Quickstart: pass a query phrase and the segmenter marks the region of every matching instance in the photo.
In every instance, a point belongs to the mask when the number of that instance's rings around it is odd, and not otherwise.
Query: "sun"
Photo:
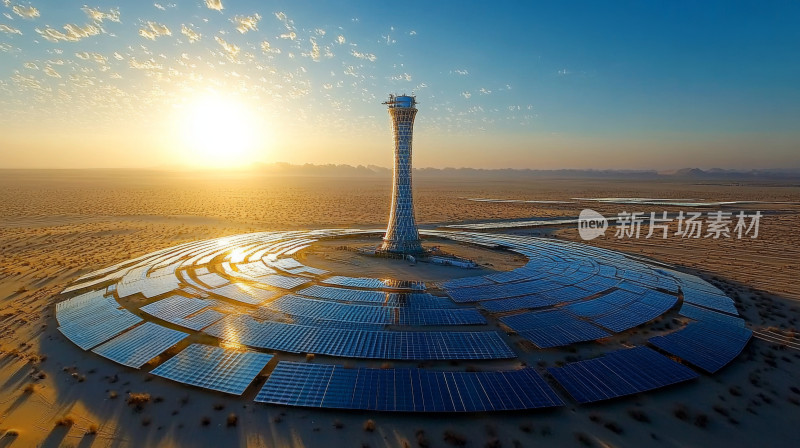
[[[187,102],[180,107],[180,139],[183,152],[189,159],[183,161],[189,165],[222,168],[242,167],[260,159],[264,141],[264,126],[259,123],[253,110],[245,103],[224,95],[213,93],[199,97]]]

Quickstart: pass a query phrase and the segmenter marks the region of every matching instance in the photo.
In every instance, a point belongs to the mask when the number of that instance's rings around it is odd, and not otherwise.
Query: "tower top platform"
[[[410,96],[405,94],[401,95],[396,95],[390,94],[388,101],[381,103],[387,105],[391,108],[415,108],[416,104],[416,96]]]

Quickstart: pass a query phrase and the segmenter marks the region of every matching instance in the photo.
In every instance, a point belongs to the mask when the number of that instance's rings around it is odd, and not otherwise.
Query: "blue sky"
[[[193,158],[180,136],[169,135],[176,127],[175,111],[187,111],[194,99],[211,91],[235,101],[255,119],[255,132],[269,133],[262,146],[243,156],[245,160],[388,165],[388,120],[380,103],[391,92],[414,92],[420,101],[415,140],[416,166],[565,168],[800,167],[800,87],[800,2],[567,2],[370,2],[366,1],[288,2],[217,0],[130,2],[8,1],[0,4],[0,132],[1,167],[166,166]]]

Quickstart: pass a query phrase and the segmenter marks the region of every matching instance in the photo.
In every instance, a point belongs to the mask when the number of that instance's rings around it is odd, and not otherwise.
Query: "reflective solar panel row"
[[[188,347],[153,370],[153,374],[175,381],[190,385],[236,395],[241,395],[271,359],[271,355],[256,352],[228,350],[222,348],[199,344],[193,344]]]
[[[683,286],[682,290],[684,298],[684,302],[690,303],[711,309],[725,312],[734,315],[738,315],[738,311],[737,311],[733,300],[726,296],[709,292],[699,289]]]
[[[338,365],[310,364],[291,362],[280,362],[256,397],[257,402],[295,406],[386,411],[427,412],[472,412],[544,408],[562,406],[563,402],[538,373],[531,369],[485,372],[446,372],[421,369],[372,369],[368,368],[348,369]]]
[[[681,307],[679,314],[697,321],[707,321],[723,323],[744,328],[745,326],[745,321],[741,318],[692,305],[688,303],[684,303]]]
[[[264,276],[258,278],[258,282],[266,285],[289,290],[298,287],[310,281],[309,279],[301,277],[293,277],[276,274]]]
[[[478,303],[480,307],[490,312],[496,313],[500,313],[526,309],[532,309],[550,306],[557,304],[558,300],[544,293],[504,299],[482,301]]]
[[[257,305],[269,300],[281,294],[276,291],[267,290],[238,283],[232,284],[209,290],[210,292],[235,301],[251,305]]]
[[[555,347],[572,343],[599,339],[611,336],[608,332],[588,322],[580,320],[560,309],[546,311],[530,312],[500,318],[501,322],[505,324],[524,338],[529,340],[541,348]]]
[[[68,324],[62,325],[58,328],[64,335],[74,343],[83,349],[87,350],[100,344],[114,337],[142,321],[142,319],[126,310],[116,310],[116,312],[108,314],[94,315],[87,316],[83,318],[71,320]]]
[[[411,326],[438,325],[463,325],[486,324],[485,318],[475,309],[410,309],[395,307],[346,304],[313,299],[308,299],[293,295],[282,297],[270,303],[269,307],[284,313],[296,316],[302,316],[320,319],[353,322],[388,324]]]
[[[220,287],[229,283],[226,279],[214,273],[209,273],[202,275],[197,274],[197,279],[204,284],[212,288],[216,288]]]
[[[199,330],[221,319],[225,315],[218,311],[207,308],[216,304],[211,300],[189,298],[182,296],[171,296],[164,299],[144,306],[139,309],[151,315],[163,320],[182,327],[194,330]]]
[[[151,322],[147,322],[95,348],[93,352],[118,363],[133,368],[138,368],[190,335],[179,331],[166,328]]]
[[[446,359],[502,359],[515,357],[514,353],[496,332],[426,332],[404,331],[365,331],[315,327],[273,322],[259,322],[245,315],[227,317],[204,330],[207,334],[229,341],[255,347],[297,353],[311,353],[342,357],[425,360]]]
[[[752,336],[751,330],[737,325],[719,321],[710,320],[692,323],[683,329],[664,336],[656,336],[647,341],[653,345],[692,364],[709,373],[715,373],[736,358],[742,351]]]
[[[534,280],[522,282],[505,284],[496,284],[466,288],[450,289],[445,290],[454,302],[471,302],[485,300],[493,300],[540,293],[551,290],[562,288],[565,285],[549,280]]]
[[[161,300],[142,306],[140,309],[151,315],[168,321],[184,317],[197,312],[209,306],[208,302],[204,300],[177,295],[173,295]]]
[[[619,350],[594,359],[569,363],[561,367],[548,368],[548,370],[562,387],[579,403],[589,403],[634,394],[664,387],[697,378],[698,374],[687,367],[673,361],[646,347]]]
[[[641,325],[658,317],[674,306],[677,301],[677,297],[662,293],[652,290],[648,290],[642,298],[614,310],[607,314],[590,318],[596,323],[614,332],[620,332]]]

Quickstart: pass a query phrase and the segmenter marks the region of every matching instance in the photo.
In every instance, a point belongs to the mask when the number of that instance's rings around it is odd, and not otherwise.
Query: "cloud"
[[[281,34],[279,38],[294,40],[296,39],[296,33],[293,31],[289,31],[291,32]]]
[[[187,37],[190,43],[196,42],[201,39],[201,34],[195,31],[187,25],[183,24],[181,26],[181,33]]]
[[[479,91],[480,94],[483,95],[487,95],[492,93],[492,91],[485,88],[481,88]]]
[[[215,40],[221,45],[231,60],[236,59],[240,51],[240,49],[237,45],[229,43],[217,36],[215,36]]]
[[[108,59],[104,56],[98,53],[92,52],[80,52],[75,54],[75,56],[83,60],[92,60],[99,64],[104,65]]]
[[[462,96],[467,99],[468,99],[473,95],[470,92],[466,91],[465,91],[461,93],[461,97]]]
[[[93,8],[86,6],[82,10],[86,13],[89,19],[95,22],[102,23],[105,19],[113,22],[120,22],[120,14],[118,8],[113,8],[105,12],[97,8]]]
[[[220,11],[224,8],[221,0],[206,0],[206,6],[210,9]]]
[[[230,20],[236,25],[236,29],[243,34],[251,30],[257,30],[257,23],[261,20],[261,16],[257,13],[251,16],[236,16]]]
[[[301,55],[311,57],[311,59],[315,62],[319,62],[320,58],[320,49],[317,43],[315,38],[312,37],[309,39],[312,46],[312,50],[308,53],[304,53]]]
[[[457,69],[450,73],[454,73],[462,76],[466,76],[470,74],[469,73],[468,70],[464,69]]]
[[[410,36],[414,36],[418,33],[414,30],[411,30],[409,33]]]
[[[34,70],[38,70],[38,66],[35,63],[31,62],[25,62],[23,66],[28,69]]]
[[[147,22],[145,27],[139,30],[139,35],[148,39],[153,40],[160,36],[171,36],[171,32],[166,25],[161,24],[154,22]]]
[[[342,35],[339,35],[337,38],[337,42],[340,44],[344,44],[346,42],[346,38]]]
[[[361,53],[355,50],[351,50],[351,54],[355,57],[360,59],[369,60],[370,62],[374,62],[377,58],[374,54],[368,53]]]
[[[407,81],[411,81],[412,80],[412,76],[410,74],[406,73],[402,73],[402,74],[391,76],[390,79],[394,81],[403,80]]]
[[[163,68],[163,66],[155,62],[152,58],[148,60],[143,62],[139,62],[133,57],[129,62],[130,67],[135,69],[148,70],[159,70]]]
[[[32,19],[40,16],[40,13],[38,9],[32,6],[27,6],[15,5],[12,7],[12,11],[19,16],[28,19]]]
[[[22,35],[22,33],[20,30],[7,25],[1,24],[0,25],[0,32],[3,32],[9,34],[17,34]]]
[[[166,9],[165,7],[158,3],[154,3],[154,7],[160,10],[165,11]]]
[[[61,75],[55,70],[51,67],[50,66],[46,66],[43,70],[45,74],[51,77],[57,78],[61,78]]]
[[[64,41],[75,42],[87,37],[97,35],[101,32],[100,28],[92,24],[88,24],[82,27],[75,24],[68,24],[63,27],[66,32],[62,32],[53,28],[47,27],[43,30],[36,27],[36,32],[40,34],[45,39],[52,42]]]
[[[277,48],[273,48],[268,41],[262,41],[260,45],[263,53],[271,53],[280,54],[281,50]]]

